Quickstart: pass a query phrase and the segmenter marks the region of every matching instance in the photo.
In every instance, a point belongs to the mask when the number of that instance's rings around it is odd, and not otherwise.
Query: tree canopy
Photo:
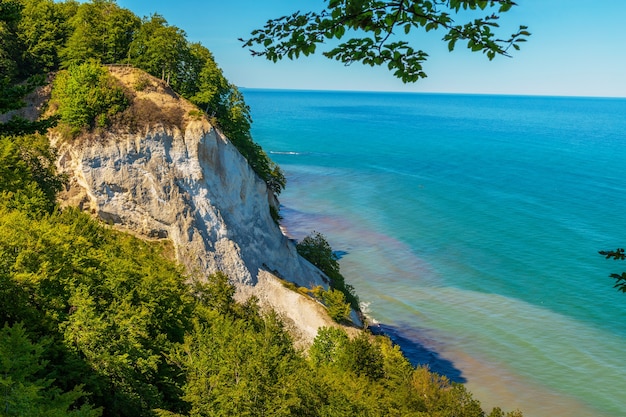
[[[524,25],[512,34],[501,38],[497,33],[499,17],[516,5],[513,0],[328,0],[325,8],[319,12],[300,12],[270,20],[260,29],[254,30],[248,40],[240,39],[254,56],[261,56],[275,62],[286,57],[291,59],[316,53],[319,47],[324,48],[322,54],[328,58],[337,60],[347,65],[358,62],[372,66],[384,65],[404,82],[413,82],[427,76],[422,67],[429,55],[416,44],[417,39],[411,35],[417,31],[438,31],[443,33],[442,41],[446,42],[449,50],[453,51],[458,42],[466,42],[466,46],[473,51],[481,51],[491,60],[497,56],[510,56],[510,48],[517,50],[530,34]],[[466,22],[459,23],[454,19],[458,17]],[[469,12],[485,12],[484,16]]]
[[[360,311],[359,300],[352,286],[346,283],[344,278],[340,271],[339,258],[332,249],[326,238],[323,234],[314,231],[297,244],[297,249],[298,253],[326,274],[330,280],[330,291],[321,293],[320,297],[329,309],[333,318],[338,320],[347,319],[349,312],[343,306],[346,301],[355,311]]]
[[[252,120],[243,96],[236,86],[227,80],[208,49],[198,43],[189,42],[183,30],[168,23],[163,16],[156,14],[141,19],[129,10],[118,6],[114,0],[93,0],[86,2],[42,0],[0,0],[0,114],[23,107],[23,97],[43,83],[45,73],[65,69],[74,74],[87,63],[114,64],[131,64],[169,83],[174,90],[202,109],[233,143],[272,192],[278,194],[284,189],[286,182],[283,172],[253,139],[250,131]],[[84,85],[74,76],[68,77],[66,72],[60,72],[57,92],[74,90],[78,95],[66,94],[62,103],[74,102],[62,107],[62,122],[69,123],[73,130],[89,127],[104,126],[111,113],[121,109],[116,103],[124,101],[115,88],[109,93],[104,89],[90,89],[93,80]],[[37,132],[43,133],[58,121],[54,117],[33,122],[17,117],[5,123],[0,123],[0,134],[27,134]],[[98,97],[79,94],[81,89],[85,91],[99,91]],[[84,100],[93,101],[95,105],[86,105]]]

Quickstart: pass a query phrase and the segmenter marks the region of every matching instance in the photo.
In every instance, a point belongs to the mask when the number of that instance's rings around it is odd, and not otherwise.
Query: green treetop
[[[496,55],[509,56],[510,48],[519,49],[519,43],[531,34],[521,25],[516,32],[502,38],[496,34],[500,15],[510,10],[516,3],[510,0],[329,0],[321,12],[298,12],[268,21],[262,29],[253,30],[251,39],[241,40],[254,56],[261,56],[275,62],[286,57],[291,59],[315,53],[320,45],[326,49],[321,53],[327,57],[348,64],[359,62],[372,66],[386,65],[402,82],[413,82],[427,76],[423,69],[423,64],[429,55],[417,46],[411,36],[414,31],[440,31],[451,52],[460,40],[472,51],[483,51],[491,61]],[[475,11],[486,12],[486,16],[473,17]],[[457,23],[454,18],[471,19],[464,23]],[[341,41],[349,39],[336,45],[333,39]]]

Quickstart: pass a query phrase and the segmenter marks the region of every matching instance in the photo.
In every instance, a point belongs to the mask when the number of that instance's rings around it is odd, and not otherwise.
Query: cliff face
[[[192,120],[185,116],[194,107],[170,93],[156,79],[151,79],[152,87],[133,100],[150,100],[162,109],[169,107],[182,110],[179,126],[164,126],[161,122],[143,126],[133,133],[127,131],[107,132],[70,141],[53,140],[58,152],[58,165],[69,177],[69,187],[62,195],[63,204],[77,205],[116,226],[150,238],[168,238],[173,242],[177,258],[190,273],[202,277],[219,270],[226,272],[236,285],[240,297],[256,295],[264,305],[269,305],[283,315],[305,342],[311,341],[320,325],[331,325],[318,304],[285,288],[277,281],[277,277],[308,287],[325,284],[323,274],[298,255],[294,244],[280,230],[270,217],[269,204],[272,198],[264,182],[257,177],[246,161],[231,143],[203,117]],[[113,74],[129,85],[136,75],[133,69],[113,70]]]

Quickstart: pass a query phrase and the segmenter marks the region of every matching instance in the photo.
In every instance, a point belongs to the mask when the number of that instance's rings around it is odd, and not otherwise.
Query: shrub
[[[284,218],[280,215],[280,213],[279,208],[274,207],[276,206],[271,205],[269,206],[270,214],[271,216],[276,225],[279,225],[281,220]]]
[[[195,109],[194,110],[190,110],[188,113],[188,116],[193,120],[201,120],[204,114],[202,111]]]
[[[75,132],[85,128],[104,127],[109,123],[111,116],[124,110],[129,105],[129,101],[125,94],[123,89],[109,73],[107,69],[94,60],[72,66],[67,70],[59,73],[54,83],[52,93],[52,101],[57,108],[62,122],[74,128]]]
[[[330,317],[335,321],[341,323],[349,320],[351,311],[351,307],[346,301],[345,295],[341,291],[333,289],[328,290],[330,291],[323,291],[321,295],[322,299],[328,310]]]
[[[143,91],[150,85],[150,81],[149,77],[142,73],[137,78],[133,86],[136,92],[137,91]]]
[[[345,279],[340,272],[339,268],[338,257],[333,251],[325,236],[318,232],[314,232],[297,244],[297,250],[300,255],[317,267],[329,277],[330,281],[331,287],[343,293],[345,299],[354,310],[360,311],[358,296],[355,294],[354,289],[351,285],[345,283]]]

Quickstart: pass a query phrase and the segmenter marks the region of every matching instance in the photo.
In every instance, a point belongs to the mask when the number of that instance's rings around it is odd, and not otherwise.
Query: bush
[[[276,225],[279,225],[281,220],[284,218],[280,215],[280,213],[279,208],[276,207],[272,205],[269,206],[270,214],[271,216]]]
[[[339,274],[339,266],[338,259],[325,237],[320,232],[314,232],[297,244],[297,249],[298,253],[326,274],[331,280]]]
[[[358,296],[355,294],[354,289],[351,285],[345,283],[345,279],[340,272],[339,268],[338,257],[333,251],[325,236],[318,232],[314,232],[297,244],[297,250],[299,254],[318,268],[329,277],[331,287],[343,293],[345,299],[354,310],[360,311]]]
[[[151,84],[150,79],[149,77],[144,74],[140,74],[137,78],[133,86],[136,92],[137,91],[144,91]]]
[[[328,310],[329,316],[335,321],[340,323],[342,322],[349,321],[350,317],[351,309],[350,305],[346,301],[345,295],[341,291],[333,289],[328,290],[330,291],[322,291],[322,300],[326,306]]]
[[[109,73],[105,67],[93,60],[77,65],[71,66],[68,70],[60,72],[54,82],[52,93],[52,103],[56,106],[62,122],[72,127],[75,133],[85,128],[104,127],[109,123],[111,116],[124,110],[129,105],[129,101],[125,94],[123,89]]]

